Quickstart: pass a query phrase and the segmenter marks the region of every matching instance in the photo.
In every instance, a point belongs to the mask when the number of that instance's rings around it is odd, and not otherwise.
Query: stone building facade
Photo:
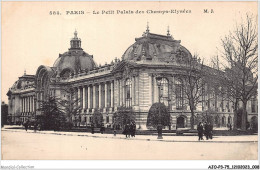
[[[166,35],[151,34],[148,27],[140,38],[136,38],[134,43],[124,53],[121,60],[117,59],[113,60],[110,64],[99,66],[95,63],[93,55],[90,55],[81,49],[81,41],[76,32],[70,42],[70,47],[68,51],[59,56],[52,67],[42,65],[38,67],[37,71],[35,75],[30,75],[24,74],[10,89],[7,94],[9,97],[9,114],[12,118],[13,122],[19,121],[23,122],[32,117],[42,113],[37,110],[39,107],[39,101],[44,100],[49,95],[64,98],[68,97],[66,88],[72,89],[75,96],[79,101],[80,109],[77,115],[78,121],[78,125],[83,126],[90,124],[95,108],[103,114],[103,120],[104,124],[109,125],[113,124],[113,115],[119,107],[131,107],[135,113],[137,127],[141,129],[146,129],[146,125],[148,112],[153,103],[159,102],[159,93],[160,95],[160,102],[164,103],[168,109],[171,115],[171,125],[173,129],[177,127],[190,127],[191,114],[183,93],[183,86],[177,77],[181,75],[185,69],[185,61],[192,59],[199,63],[199,59],[193,58],[190,52],[180,44],[181,40],[175,40],[168,31]],[[207,90],[211,87],[209,85],[205,87],[206,91],[201,103],[196,107],[195,114],[195,121],[201,117],[206,110],[214,110],[213,120],[215,126],[225,126],[229,123],[233,124],[233,110],[232,103],[221,96],[215,95]],[[257,121],[257,97],[248,102],[248,120]],[[214,68],[207,67],[207,72],[215,72],[220,75]],[[157,77],[161,77],[161,84],[158,89]]]

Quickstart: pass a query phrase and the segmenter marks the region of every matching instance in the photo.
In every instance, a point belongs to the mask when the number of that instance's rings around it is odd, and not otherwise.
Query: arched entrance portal
[[[182,116],[181,116],[177,118],[177,128],[184,128],[185,126],[185,118]]]

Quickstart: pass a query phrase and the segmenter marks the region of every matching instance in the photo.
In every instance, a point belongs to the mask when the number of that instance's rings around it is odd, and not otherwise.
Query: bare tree
[[[191,113],[191,129],[194,129],[194,113],[199,102],[200,103],[201,102],[203,93],[203,89],[205,84],[205,76],[203,72],[204,68],[205,68],[203,63],[204,62],[200,63],[200,60],[197,55],[194,55],[194,57],[188,59],[184,64],[185,67],[183,72],[179,74],[177,78],[180,82],[182,84],[183,90],[183,96],[184,98],[188,103]],[[175,93],[179,93],[177,90]]]
[[[257,87],[258,73],[257,75],[258,67],[257,69],[258,55],[257,51],[258,49],[258,39],[257,24],[256,20],[253,16],[247,15],[245,21],[243,21],[239,24],[237,24],[235,30],[221,40],[223,49],[222,56],[227,63],[225,67],[226,75],[225,79],[226,79],[228,89],[233,98],[234,104],[235,102],[234,108],[235,116],[237,111],[237,106],[239,99],[243,104],[243,108],[241,129],[246,131],[247,115],[247,103],[254,94],[255,96],[257,91]],[[236,122],[233,123],[236,125]]]
[[[230,77],[233,77],[232,72],[228,72],[229,68],[225,64],[221,62],[218,55],[216,55],[211,59],[212,65],[213,68],[219,71],[219,73],[223,72],[225,74],[218,74],[218,79],[214,80],[216,81],[212,81],[215,85],[213,86],[218,87],[220,87],[221,88],[220,93],[219,93],[222,98],[223,101],[231,102],[231,104],[234,108],[233,109],[234,116],[233,123],[233,129],[237,129],[237,110],[239,99],[238,89],[236,83],[238,82],[234,80],[236,79],[230,79]],[[232,59],[233,51],[233,47],[229,37],[225,37],[225,40],[222,40],[222,42],[224,41],[226,42],[222,44],[224,49],[224,53],[222,51],[222,55],[224,54],[225,58],[226,57],[231,57]],[[228,105],[227,107],[229,108],[230,106]],[[225,73],[222,71],[226,71]],[[224,68],[225,70],[222,69]]]

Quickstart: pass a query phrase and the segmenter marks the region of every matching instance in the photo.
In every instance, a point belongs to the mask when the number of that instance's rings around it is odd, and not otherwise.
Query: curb
[[[26,131],[28,132],[22,132],[23,133],[30,133],[47,134],[56,135],[73,136],[87,137],[98,138],[107,138],[114,139],[129,140],[133,140],[148,141],[165,142],[190,142],[195,143],[193,142],[202,143],[258,143],[258,141],[214,141],[210,140],[200,141],[194,141],[176,140],[167,140],[159,139],[161,140],[153,139],[149,139],[131,138],[120,137],[108,136],[101,136],[89,135],[69,134],[60,133],[54,132],[48,133],[40,131],[34,132],[30,132]],[[17,132],[21,132],[21,131],[14,130],[10,130],[2,129],[2,131]]]

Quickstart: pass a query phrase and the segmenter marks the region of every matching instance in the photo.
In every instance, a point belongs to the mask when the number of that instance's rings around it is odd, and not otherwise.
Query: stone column
[[[111,101],[110,104],[111,102],[111,107],[114,107],[114,91],[113,80],[111,83],[111,93],[110,98],[111,96]]]
[[[23,111],[23,98],[21,96],[21,109],[20,110],[22,114]]]
[[[25,97],[23,97],[23,113],[25,113]]]
[[[105,81],[105,109],[107,106],[107,91],[108,93],[107,87],[107,83]]]
[[[136,98],[136,105],[139,105],[139,97],[140,93],[139,84],[139,76],[136,77],[137,81],[136,79],[137,84],[136,89],[137,93]]]
[[[133,80],[132,83],[132,90],[133,88],[132,92],[133,96],[132,97],[132,104],[135,105],[136,101],[135,100],[136,92],[135,88],[136,90],[136,77],[135,76],[131,79]]]
[[[23,109],[24,103],[23,104],[24,98],[22,96],[21,100],[21,104],[22,102],[21,107],[21,111],[23,114],[24,111],[24,107]]]
[[[101,93],[102,95],[101,84],[99,84],[99,95],[98,93],[99,101],[99,108],[101,108],[101,95],[102,97]]]
[[[24,97],[24,114],[26,111],[26,97]]]
[[[118,92],[117,90],[118,94],[117,97],[118,95],[118,101],[117,105],[120,106],[121,106],[121,85],[120,80],[116,80],[117,82],[117,86]]]
[[[34,110],[34,106],[33,108],[34,104],[33,106],[34,102],[34,97],[32,95],[31,97],[32,103],[31,101],[32,105],[32,108],[31,112],[35,111]]]
[[[31,96],[31,112],[33,112],[33,96]]]
[[[80,90],[81,92],[80,87],[76,88],[78,89],[77,96],[78,101],[77,102],[79,107],[81,107],[81,102],[82,100],[80,92]]]
[[[149,94],[146,95],[149,95],[149,100],[150,98],[149,103],[151,106],[153,101],[152,97],[153,99],[152,90],[152,76],[150,75],[148,75],[149,81]]]
[[[23,111],[25,114],[26,110],[26,104],[25,100],[26,100],[24,96],[23,102],[24,106],[23,107]]]
[[[34,112],[34,96],[32,96],[32,112]]]
[[[159,100],[158,88],[157,84],[156,77],[154,77],[154,102],[158,102]]]
[[[88,86],[88,108],[90,108],[90,86]]]
[[[21,96],[20,103],[20,113],[24,112],[23,111],[23,105],[22,101],[23,103],[23,98]]]
[[[29,97],[27,95],[26,100],[26,104],[27,108],[26,111],[28,114],[29,110]]]
[[[83,86],[83,101],[82,99],[83,103],[83,109],[85,109],[85,108],[86,98],[85,100],[86,90],[85,92],[86,89],[85,88],[87,87]]]
[[[20,99],[19,103],[20,101],[19,110],[21,114],[22,111],[22,98],[20,98]]]
[[[120,81],[120,85],[121,91],[120,89],[121,97],[121,105],[123,106],[125,102],[123,101],[125,101],[124,94],[124,85],[123,80]]]
[[[30,100],[28,99],[30,99],[28,95],[27,98],[27,115],[30,110]]]
[[[133,106],[133,102],[134,90],[134,79],[135,78],[131,77],[131,82],[130,95],[131,99],[130,103],[131,101],[130,106]]]
[[[96,100],[95,95],[96,91],[96,87],[97,86],[93,85],[93,108],[96,108],[96,101],[95,98]]]
[[[33,112],[33,96],[31,96],[31,112]]]
[[[37,91],[35,95],[36,99],[36,104],[35,111],[39,108],[38,105],[38,95]]]
[[[28,114],[29,110],[29,96],[27,96],[26,99],[26,107],[27,107],[26,111]]]
[[[28,110],[28,97],[26,95],[25,102],[25,111],[27,114]]]
[[[30,110],[30,96],[28,96],[27,99],[28,107],[27,111],[29,114]]]
[[[32,112],[32,99],[30,95],[29,98],[29,112]]]
[[[25,112],[28,112],[28,97],[26,95],[26,108]]]

